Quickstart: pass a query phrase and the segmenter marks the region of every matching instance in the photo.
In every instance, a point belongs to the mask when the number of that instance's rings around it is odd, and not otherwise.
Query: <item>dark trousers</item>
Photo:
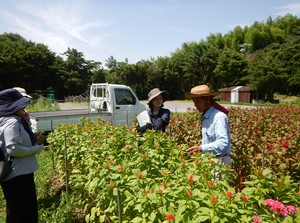
[[[34,179],[34,173],[28,174],[15,177],[8,181],[0,183],[2,188],[6,202],[6,223],[38,223],[38,210],[36,192],[35,184]]]

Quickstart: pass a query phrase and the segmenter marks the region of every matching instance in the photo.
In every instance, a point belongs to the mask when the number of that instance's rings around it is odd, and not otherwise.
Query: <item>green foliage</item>
[[[299,155],[299,129],[292,131],[294,127],[292,120],[299,116],[299,108],[290,109],[291,120],[282,112],[287,112],[286,107],[280,112],[280,108],[270,108],[250,112],[249,110],[231,110],[230,114],[232,137],[232,144],[234,165],[232,170],[219,165],[210,155],[201,156],[197,154],[189,158],[184,151],[188,145],[187,141],[193,140],[197,141],[199,136],[194,134],[192,130],[199,131],[199,126],[187,126],[198,122],[196,113],[188,113],[171,118],[175,121],[170,124],[171,135],[152,131],[148,131],[142,136],[138,135],[134,129],[129,129],[123,126],[114,126],[102,120],[94,121],[83,119],[81,123],[76,125],[69,125],[63,124],[52,133],[48,139],[55,156],[57,170],[64,179],[68,177],[68,188],[77,196],[76,201],[77,207],[84,207],[85,217],[85,222],[118,222],[118,193],[122,204],[122,222],[251,222],[253,216],[258,215],[262,222],[296,222],[300,214],[298,209],[294,214],[289,213],[286,217],[270,210],[263,202],[267,199],[273,199],[281,203],[285,206],[290,205],[299,207],[300,203],[298,167],[292,167]],[[259,156],[254,154],[262,153],[264,145],[274,146],[274,150],[265,154],[263,168]],[[220,170],[223,176],[222,180],[215,179],[215,170]],[[236,177],[243,182],[243,186],[239,188],[239,182],[235,181]],[[185,133],[182,137],[172,138],[180,132]],[[187,125],[183,124],[191,117]],[[287,168],[286,164],[293,164]],[[65,162],[67,157],[67,167]]]
[[[59,107],[56,101],[52,101],[49,99],[42,96],[41,96],[37,99],[33,99],[29,105],[28,105],[26,109],[30,112],[50,111],[60,110],[59,109]]]
[[[294,182],[300,183],[299,171],[300,155],[299,151],[300,139],[300,127],[299,122],[300,110],[300,106],[279,106],[277,107],[260,107],[248,109],[244,109],[235,107],[231,107],[228,115],[231,135],[231,143],[233,163],[233,168],[236,174],[232,180],[235,187],[238,191],[242,190],[244,186],[243,182],[249,179],[248,177],[255,172],[258,167],[271,169],[275,176],[280,173],[284,173],[290,176]],[[172,114],[172,121],[170,126],[171,130],[171,139],[179,144],[183,144],[191,146],[197,144],[200,139],[200,120],[198,111],[189,113],[181,114]]]

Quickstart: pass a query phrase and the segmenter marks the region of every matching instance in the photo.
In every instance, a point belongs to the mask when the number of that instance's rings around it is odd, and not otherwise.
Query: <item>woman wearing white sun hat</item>
[[[170,115],[171,113],[169,109],[163,108],[164,104],[163,103],[167,100],[169,95],[168,92],[164,90],[162,91],[158,88],[153,88],[148,94],[148,104],[149,108],[147,110],[150,120],[146,125],[142,126],[138,126],[137,131],[142,133],[146,131],[147,129],[151,129],[163,132],[165,132],[166,128],[169,123],[170,119]]]

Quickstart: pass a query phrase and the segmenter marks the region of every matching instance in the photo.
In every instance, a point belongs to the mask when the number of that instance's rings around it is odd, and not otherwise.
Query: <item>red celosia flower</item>
[[[231,197],[233,193],[231,191],[227,191],[226,194],[228,197]]]
[[[215,203],[217,202],[217,198],[216,197],[212,197],[211,200],[214,204]]]
[[[119,171],[123,171],[124,169],[121,165],[118,169]]]
[[[195,160],[195,164],[198,165],[199,164],[199,160]]]
[[[214,182],[209,182],[209,186],[212,187],[215,185]]]
[[[259,216],[255,215],[252,217],[254,223],[261,223]]]
[[[215,160],[211,159],[210,162],[212,164],[216,163],[215,162]]]
[[[175,219],[174,215],[172,214],[170,214],[166,216],[166,220],[170,221]]]
[[[162,189],[158,189],[157,192],[158,193],[163,193],[163,190]]]
[[[146,190],[146,194],[150,194],[152,192],[150,190]]]
[[[185,163],[183,163],[181,165],[183,169],[185,167]]]
[[[289,147],[289,143],[288,140],[283,140],[283,147],[288,148]]]
[[[191,176],[188,178],[189,182],[193,184],[195,182],[192,176]]]
[[[143,154],[143,158],[146,158],[146,154]]]
[[[165,189],[167,186],[167,185],[164,181],[163,186]]]
[[[138,178],[142,178],[143,176],[142,172],[141,174],[140,172],[138,175]]]
[[[105,167],[107,169],[109,169],[109,164],[106,164]]]
[[[114,188],[114,184],[110,183],[112,184],[109,184],[110,189],[111,188]]]
[[[248,197],[246,195],[242,195],[242,199],[245,201],[248,201]]]
[[[167,172],[165,171],[162,172],[163,175],[167,175]]]
[[[188,190],[187,192],[189,196],[192,196],[193,193],[192,190]]]

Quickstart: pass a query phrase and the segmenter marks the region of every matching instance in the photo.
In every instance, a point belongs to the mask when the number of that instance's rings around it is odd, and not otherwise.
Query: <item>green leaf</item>
[[[130,221],[133,223],[138,223],[143,222],[143,218],[140,217],[136,217]]]

